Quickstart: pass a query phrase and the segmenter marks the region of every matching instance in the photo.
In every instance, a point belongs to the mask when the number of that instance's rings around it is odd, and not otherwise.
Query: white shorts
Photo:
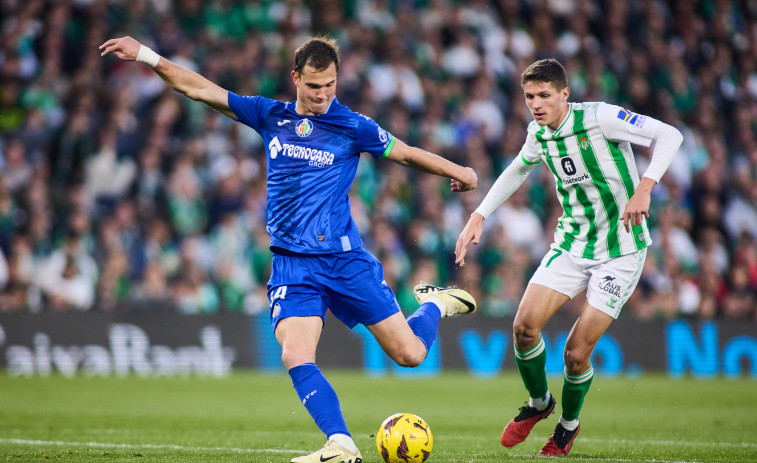
[[[599,310],[617,319],[622,308],[638,284],[648,249],[614,258],[588,259],[574,256],[562,249],[553,246],[544,258],[529,282],[544,286],[566,295],[572,299],[586,288],[588,303]]]

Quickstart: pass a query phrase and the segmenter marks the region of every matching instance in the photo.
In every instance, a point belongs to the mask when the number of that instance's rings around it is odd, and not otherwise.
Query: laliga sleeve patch
[[[646,120],[646,116],[635,114],[625,109],[621,108],[617,114],[617,118],[626,122],[639,128],[643,127]]]

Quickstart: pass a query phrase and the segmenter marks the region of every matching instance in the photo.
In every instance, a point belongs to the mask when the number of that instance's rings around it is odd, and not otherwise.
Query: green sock
[[[544,340],[541,337],[536,346],[524,352],[519,351],[516,346],[514,347],[516,363],[522,379],[527,390],[531,398],[539,399],[544,397],[548,391],[546,371],[546,352]]]
[[[586,372],[575,376],[569,376],[565,370],[562,394],[562,417],[566,420],[570,421],[578,418],[584,399],[590,388],[594,373],[592,365]]]

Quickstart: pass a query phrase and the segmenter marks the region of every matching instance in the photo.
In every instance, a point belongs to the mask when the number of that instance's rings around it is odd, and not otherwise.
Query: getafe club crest
[[[312,133],[313,129],[313,123],[307,119],[302,119],[296,126],[295,130],[296,134],[300,137],[307,137]]]

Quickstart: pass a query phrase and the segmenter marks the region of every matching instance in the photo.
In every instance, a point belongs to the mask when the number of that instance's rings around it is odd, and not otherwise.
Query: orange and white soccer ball
[[[397,413],[387,418],[381,425],[376,435],[376,444],[379,453],[386,463],[422,463],[428,459],[433,447],[433,436],[429,426],[421,417],[408,413]]]

